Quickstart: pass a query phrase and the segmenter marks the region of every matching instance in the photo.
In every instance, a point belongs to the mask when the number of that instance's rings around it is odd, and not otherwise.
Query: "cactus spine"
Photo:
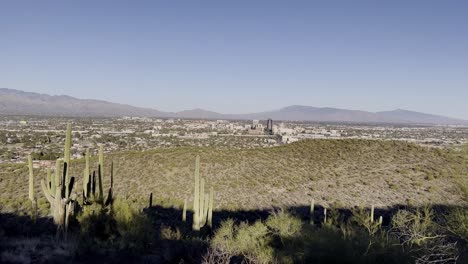
[[[33,170],[32,157],[30,156],[28,157],[29,177],[29,198],[31,202],[32,207],[31,216],[32,220],[33,218],[33,222],[35,222],[37,217],[37,201],[34,194],[34,175]]]
[[[206,193],[205,195],[205,178],[200,177],[199,173],[200,167],[199,162],[199,157],[197,155],[195,165],[195,184],[194,197],[193,220],[193,224],[192,226],[193,230],[198,231],[208,222],[212,222],[212,209],[213,203],[212,199],[213,193],[212,189],[210,190],[210,194]],[[211,225],[211,223],[208,224]]]

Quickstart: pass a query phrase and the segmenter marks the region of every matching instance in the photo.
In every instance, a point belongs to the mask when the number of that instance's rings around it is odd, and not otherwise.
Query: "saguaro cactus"
[[[200,161],[199,156],[197,156],[195,166],[195,184],[194,197],[193,220],[193,224],[192,226],[193,230],[198,231],[206,224],[209,218],[209,225],[211,225],[212,219],[213,193],[212,189],[210,190],[210,194],[205,194],[205,182],[204,178],[200,177],[199,172],[200,167],[199,163]]]
[[[104,199],[103,189],[102,180],[104,176],[104,154],[103,145],[101,145],[99,151],[99,156],[98,175],[98,180],[99,194],[99,198],[97,198],[101,201],[105,200]]]
[[[194,195],[193,216],[193,224],[192,226],[193,230],[200,230],[199,221],[199,213],[200,205],[199,207],[200,201],[200,185],[199,168],[199,164],[200,160],[199,156],[196,157],[195,168],[194,189]]]
[[[314,224],[314,213],[315,201],[316,200],[312,199],[310,207],[310,224]]]
[[[213,187],[210,188],[209,200],[207,222],[208,220],[208,226],[211,227],[212,227],[213,210],[213,206],[214,192]]]
[[[83,198],[86,204],[86,201],[91,192],[91,186],[90,181],[91,183],[90,164],[90,160],[89,162],[90,156],[89,149],[86,150],[85,159],[85,167],[83,175]]]
[[[72,132],[71,129],[71,124],[69,123],[68,122],[66,132],[66,136],[64,152],[64,161],[67,167],[67,169],[70,165],[71,156],[70,152],[72,140],[71,137]],[[65,177],[64,182],[66,189],[65,194],[65,198],[68,199],[71,192],[72,191],[67,188],[69,188],[70,178],[69,173],[69,169],[68,169],[64,171]]]
[[[182,221],[186,222],[184,221],[186,221],[186,217],[187,213],[186,215],[187,207],[187,198],[185,198],[184,201],[183,212],[182,217]]]
[[[41,184],[43,192],[46,198],[51,205],[54,222],[57,226],[57,237],[63,234],[65,238],[67,233],[68,227],[69,218],[74,209],[74,204],[77,196],[71,194],[74,184],[74,177],[70,177],[70,184],[64,184],[66,181],[66,175],[68,170],[66,162],[65,164],[64,162],[62,182],[58,184],[54,182],[55,186],[55,193],[52,193],[52,188],[47,186],[44,180],[41,180]],[[65,198],[68,196],[70,198]]]
[[[31,216],[32,220],[33,218],[33,222],[35,222],[37,217],[37,201],[34,194],[34,177],[33,168],[32,157],[30,156],[28,157],[29,177],[29,198],[31,202],[32,207]]]
[[[75,178],[69,176],[70,155],[71,137],[71,125],[67,124],[67,130],[64,155],[65,157],[63,166],[62,177],[60,177],[60,161],[56,160],[56,169],[54,179],[49,173],[47,179],[47,185],[43,179],[41,181],[41,186],[44,194],[51,206],[51,211],[53,216],[54,222],[57,226],[57,239],[62,235],[66,240],[70,214],[73,213],[76,196],[71,194],[74,184]]]

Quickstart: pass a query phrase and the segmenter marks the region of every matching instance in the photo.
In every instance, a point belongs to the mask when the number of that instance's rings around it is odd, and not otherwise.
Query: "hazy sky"
[[[199,107],[224,113],[241,113],[275,109],[294,104],[335,107],[375,111],[402,108],[468,119],[468,1],[354,1],[142,1],[30,1],[0,1],[0,87],[52,94],[65,94],[82,98],[100,99],[169,111],[175,111]]]

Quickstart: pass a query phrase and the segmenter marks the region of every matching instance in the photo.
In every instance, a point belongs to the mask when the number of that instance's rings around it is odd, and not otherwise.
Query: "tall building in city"
[[[259,120],[253,120],[252,123],[252,129],[258,128],[257,127],[259,124]]]

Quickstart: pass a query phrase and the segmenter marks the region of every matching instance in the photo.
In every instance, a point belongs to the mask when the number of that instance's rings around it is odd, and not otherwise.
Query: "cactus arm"
[[[56,185],[55,182],[55,176],[54,174],[53,176],[51,171],[49,167],[48,170],[48,175],[49,173],[51,174],[50,179],[50,192],[51,194],[55,194]]]
[[[54,180],[56,188],[57,188],[61,185],[60,178],[60,160],[57,159],[56,161],[55,170],[55,180]]]
[[[54,199],[55,201],[54,197],[51,196],[44,181],[45,180],[41,180],[41,186],[43,190],[43,192],[46,198],[51,205],[54,204]]]
[[[52,183],[52,178],[50,168],[47,168],[47,186],[50,193],[51,193]]]
[[[202,216],[202,222],[201,226],[205,226],[207,222],[208,213],[209,199],[209,194],[205,194],[204,197],[204,202],[203,211],[204,209]]]
[[[67,195],[67,200],[69,200],[72,194],[73,186],[74,188],[75,177],[71,177],[70,180],[69,184],[67,186],[68,191],[69,189],[69,193]]]

